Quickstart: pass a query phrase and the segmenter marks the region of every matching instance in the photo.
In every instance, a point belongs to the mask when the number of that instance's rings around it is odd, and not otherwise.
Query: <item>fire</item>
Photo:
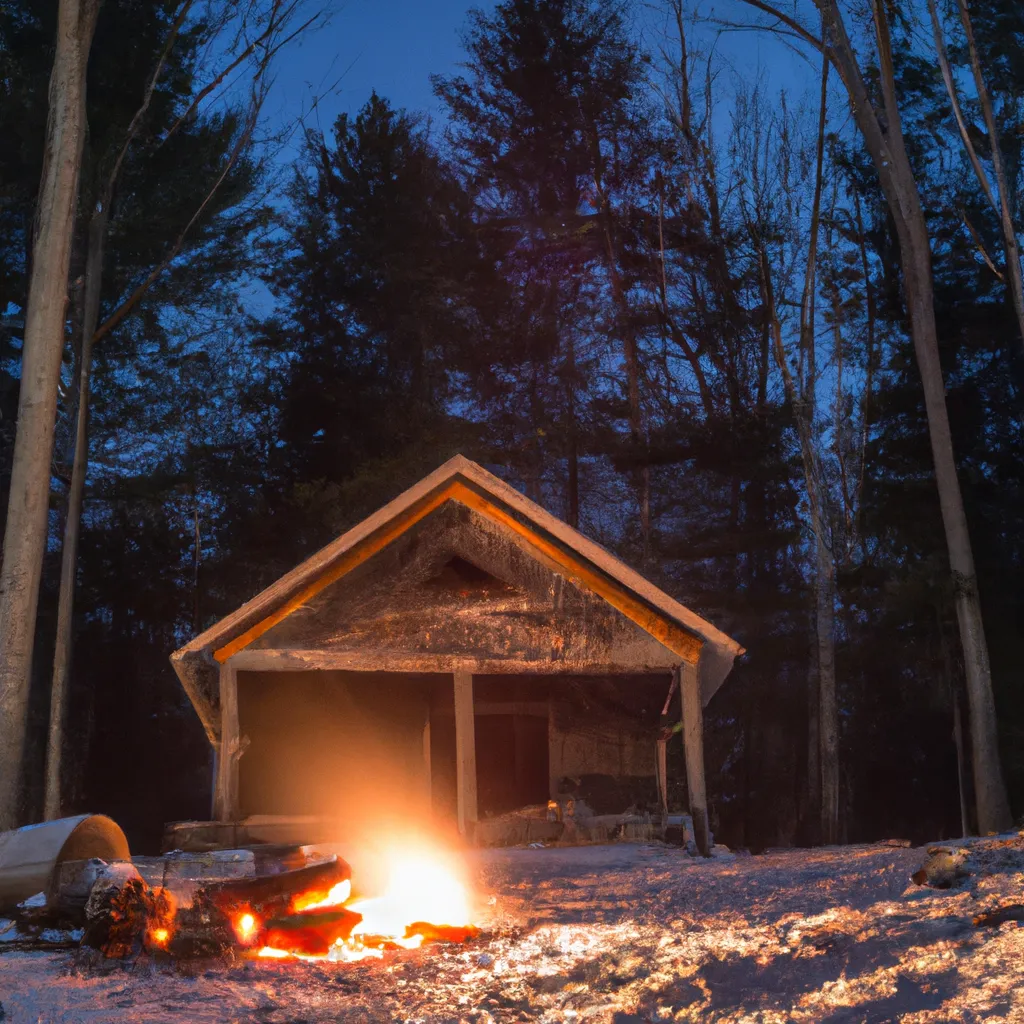
[[[293,901],[291,909],[294,914],[330,906],[337,906],[345,904],[351,896],[351,884],[350,880],[344,880],[331,888],[325,897],[318,893],[305,893],[299,896]]]
[[[162,947],[167,945],[170,936],[167,928],[160,927],[150,931],[150,941],[155,945]]]
[[[353,892],[348,880],[337,884],[327,893],[306,893],[292,901],[291,912],[298,915],[340,906],[362,917],[347,939],[336,939],[326,954],[310,954],[264,946],[257,952],[260,957],[281,959],[289,957],[310,960],[352,961],[383,956],[384,948],[418,948],[428,937],[436,938],[441,930],[472,931],[469,893],[454,867],[437,854],[425,850],[416,853],[396,852],[387,858],[387,882],[381,895],[349,901]],[[235,921],[240,940],[251,940],[261,927],[250,913]]]
[[[451,926],[470,924],[469,902],[465,887],[444,863],[428,856],[416,857],[395,856],[391,859],[388,883],[383,896],[355,901],[348,908],[363,916],[363,920],[353,929],[353,935],[369,935],[386,937],[401,944],[408,944],[419,938],[415,945],[422,944],[422,936],[405,937],[408,927],[419,922]]]
[[[246,912],[238,916],[234,924],[235,930],[240,942],[245,944],[252,940],[255,934],[257,927],[256,917],[251,913]]]

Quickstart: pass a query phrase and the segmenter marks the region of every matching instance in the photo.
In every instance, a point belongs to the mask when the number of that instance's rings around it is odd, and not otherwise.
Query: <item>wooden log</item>
[[[108,861],[129,859],[130,855],[127,841],[120,827],[111,819],[103,815],[84,814],[29,826],[0,834],[0,910],[12,908],[22,901],[42,891],[52,898],[51,888],[56,876],[56,866],[67,861],[101,858]]]
[[[201,890],[203,897],[213,906],[228,915],[247,910],[255,912],[265,919],[288,914],[293,900],[299,895],[307,895],[316,900],[325,899],[333,886],[351,878],[351,869],[347,862],[333,855],[330,860],[295,870],[270,875],[227,880],[212,884]]]
[[[238,759],[240,752],[237,682],[237,672],[232,662],[228,661],[220,665],[219,680],[220,708],[220,743],[217,759],[217,772],[214,799],[214,817],[221,822],[236,821],[239,815],[238,798]]]
[[[454,695],[456,746],[457,804],[458,829],[461,834],[471,837],[478,816],[477,803],[477,781],[475,747],[475,729],[473,699],[473,676],[467,671],[458,670],[454,674]]]
[[[706,797],[703,740],[703,707],[698,666],[684,663],[678,668],[682,698],[682,721],[690,810],[693,822],[696,845],[701,855],[706,857],[710,855],[709,829]]]
[[[336,941],[347,939],[356,925],[362,921],[362,915],[342,907],[332,907],[277,917],[268,921],[259,939],[261,945],[307,955],[325,955]]]

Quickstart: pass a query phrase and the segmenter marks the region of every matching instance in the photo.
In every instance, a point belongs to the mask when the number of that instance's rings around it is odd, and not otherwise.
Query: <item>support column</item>
[[[656,776],[659,802],[664,825],[668,812],[667,775],[667,740],[660,736],[656,741]]]
[[[461,670],[454,672],[454,691],[458,825],[460,833],[471,838],[477,817],[477,781],[475,747],[475,731],[473,693],[473,680],[471,672]]]
[[[423,728],[422,738],[424,793],[425,806],[428,817],[432,815],[433,809],[432,771],[431,756],[431,727],[430,708],[428,703],[426,711],[426,716]]]
[[[214,815],[216,820],[223,822],[236,821],[238,816],[238,763],[240,748],[237,685],[237,672],[229,659],[220,666],[219,684],[220,720],[220,745],[216,761],[216,778],[214,796]]]
[[[704,856],[710,856],[707,804],[705,782],[703,740],[703,707],[698,666],[684,663],[679,668],[682,703],[682,721],[690,812],[693,822],[695,839],[699,852]]]

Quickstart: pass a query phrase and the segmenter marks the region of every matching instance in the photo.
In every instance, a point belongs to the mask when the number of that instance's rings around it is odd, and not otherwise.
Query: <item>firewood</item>
[[[342,907],[333,907],[277,917],[268,921],[259,939],[263,945],[305,955],[325,955],[336,941],[347,939],[356,925],[362,920],[362,915]]]
[[[236,945],[236,934],[229,919],[225,914],[199,895],[189,907],[179,909],[167,949],[170,954],[177,959],[183,959],[218,956]]]
[[[978,927],[996,927],[1008,921],[1024,921],[1024,904],[1017,903],[1007,905],[983,912],[973,917],[973,924]]]
[[[479,934],[479,928],[472,925],[455,926],[447,925],[437,925],[426,922],[416,922],[406,927],[405,938],[410,938],[416,935],[421,935],[425,943],[455,943],[460,944],[471,940]]]
[[[92,906],[83,937],[83,944],[99,948],[107,958],[122,959],[137,955],[144,950],[152,952],[166,948],[172,935],[175,921],[175,909],[173,897],[164,889],[150,889],[141,879],[133,878],[121,887],[101,890],[98,900],[90,900]]]
[[[351,869],[347,862],[333,855],[330,860],[299,869],[270,875],[222,881],[207,886],[201,891],[210,903],[229,916],[241,911],[253,911],[264,919],[286,915],[294,898],[302,894],[315,895],[317,899],[326,898],[333,887],[351,877]]]

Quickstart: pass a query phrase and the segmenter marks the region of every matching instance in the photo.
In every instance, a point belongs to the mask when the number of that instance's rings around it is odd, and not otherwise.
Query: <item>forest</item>
[[[6,525],[0,608],[0,828],[82,809],[113,815],[138,847],[155,846],[164,821],[209,817],[211,754],[202,729],[167,660],[171,652],[457,452],[480,462],[736,638],[748,651],[705,714],[709,809],[718,841],[756,851],[772,847],[904,837],[918,841],[1003,829],[1024,809],[1024,458],[1024,292],[1019,249],[1024,216],[1024,8],[1014,0],[811,0],[693,5],[687,0],[506,0],[465,15],[462,66],[431,81],[441,115],[395,107],[381,89],[329,125],[315,103],[287,124],[269,114],[276,61],[307,32],[330,32],[344,61],[347,14],[300,0],[76,0],[84,118],[64,277],[37,282],[55,91],[65,1],[8,0],[0,6],[0,513]],[[50,405],[25,398],[35,300],[47,285],[59,335]],[[784,91],[759,63],[726,59],[741,34],[796,70]],[[31,475],[43,497],[31,551],[23,498]],[[32,415],[46,444],[18,452]]]

